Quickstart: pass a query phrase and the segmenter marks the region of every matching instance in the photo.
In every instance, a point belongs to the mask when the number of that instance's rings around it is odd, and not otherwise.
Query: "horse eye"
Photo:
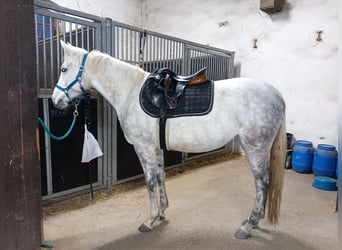
[[[61,68],[61,72],[66,72],[67,70],[67,68]]]

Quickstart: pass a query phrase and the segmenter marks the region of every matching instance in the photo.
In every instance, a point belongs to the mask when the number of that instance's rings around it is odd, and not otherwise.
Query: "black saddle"
[[[205,75],[206,68],[204,68],[192,75],[188,76],[182,76],[178,75],[174,72],[167,68],[163,68],[156,71],[149,76],[145,82],[140,95],[140,101],[142,105],[146,101],[147,101],[157,108],[162,109],[168,110],[177,108],[181,102],[181,97],[183,96],[186,85],[187,86],[197,85],[205,83],[207,80],[206,73]]]
[[[169,69],[162,68],[149,75],[141,89],[139,99],[142,109],[149,115],[153,117],[159,118],[160,132],[160,148],[165,150],[165,127],[166,119],[171,118],[185,116],[205,115],[211,111],[213,102],[213,81],[207,80],[207,77],[205,73],[206,68],[204,68],[192,75],[188,76],[180,76]]]

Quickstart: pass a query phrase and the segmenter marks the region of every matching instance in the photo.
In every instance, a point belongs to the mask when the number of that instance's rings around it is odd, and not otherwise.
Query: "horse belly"
[[[181,151],[179,152],[197,153],[210,151],[221,147],[227,144],[237,133],[237,127],[232,121],[227,124],[226,119],[222,119],[223,117],[215,117],[208,115],[204,116],[174,118],[167,120],[165,137],[168,150]]]

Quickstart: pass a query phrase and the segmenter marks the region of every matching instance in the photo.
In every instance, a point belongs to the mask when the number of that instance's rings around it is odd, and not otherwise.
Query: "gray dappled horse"
[[[281,94],[273,87],[265,83],[255,80],[243,78],[235,78],[219,81],[215,81],[213,91],[213,104],[209,113],[201,116],[187,116],[168,119],[165,123],[165,145],[168,150],[197,153],[210,151],[224,146],[237,135],[247,158],[255,180],[256,194],[253,210],[236,233],[236,238],[248,238],[251,234],[251,230],[258,225],[259,219],[264,218],[266,203],[268,212],[268,222],[272,224],[278,223],[283,181],[283,173],[286,151],[285,104]],[[89,52],[61,41],[61,45],[64,51],[64,61],[61,68],[61,74],[52,96],[52,100],[55,106],[64,110],[72,101],[91,89],[96,89],[115,109],[124,134],[127,141],[133,145],[143,169],[150,200],[150,215],[138,229],[142,232],[151,231],[156,220],[165,218],[165,210],[168,206],[168,200],[165,188],[165,177],[163,160],[161,156],[159,129],[159,119],[148,115],[142,108],[139,102],[139,97],[142,86],[151,74],[137,67],[113,58],[98,51]]]

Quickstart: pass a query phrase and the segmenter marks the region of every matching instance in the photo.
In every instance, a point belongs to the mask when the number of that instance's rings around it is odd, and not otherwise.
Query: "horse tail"
[[[284,116],[283,120],[279,128],[271,149],[270,157],[270,161],[271,181],[269,185],[267,199],[267,207],[268,211],[267,216],[267,220],[270,224],[274,225],[278,224],[283,185],[284,175],[284,169],[285,165],[287,144],[286,133],[286,121]]]

